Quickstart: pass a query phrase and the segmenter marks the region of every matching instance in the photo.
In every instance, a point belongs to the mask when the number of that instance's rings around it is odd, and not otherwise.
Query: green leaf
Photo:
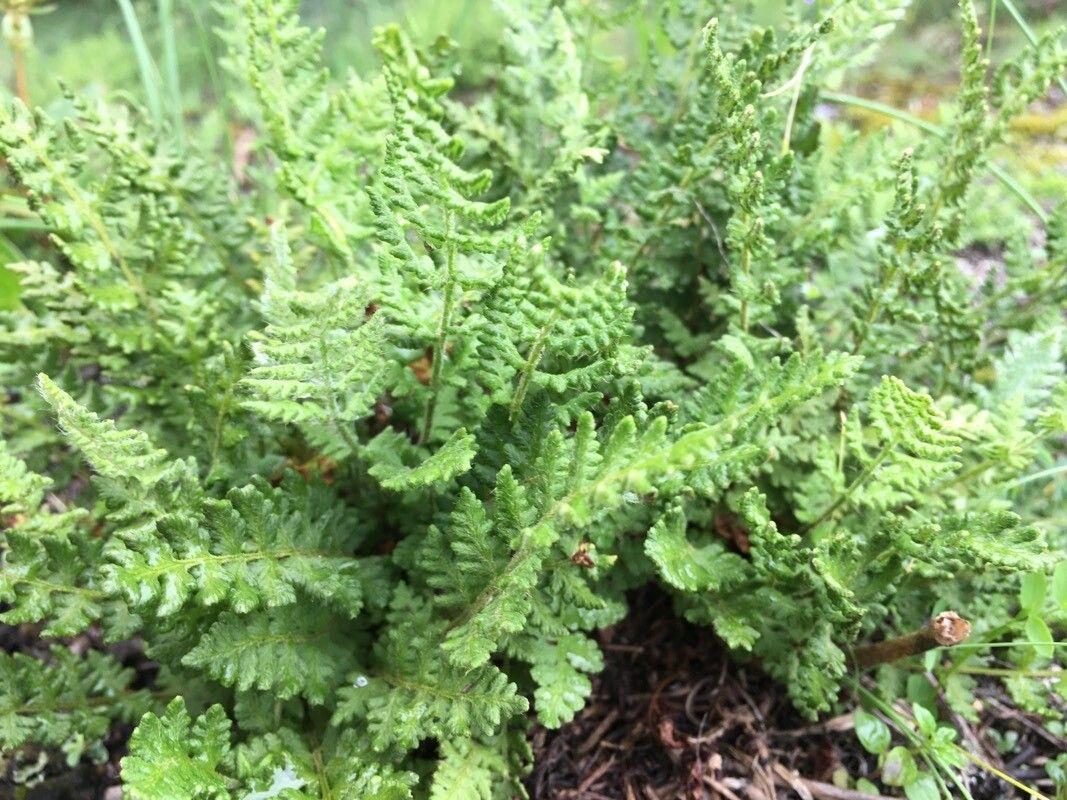
[[[1028,641],[1037,643],[1035,649],[1039,657],[1050,660],[1054,654],[1054,637],[1046,621],[1036,614],[1031,614],[1027,619],[1025,625],[1025,632]]]
[[[1067,559],[1058,563],[1053,573],[1052,584],[1052,597],[1061,609],[1067,609]]]
[[[19,304],[20,288],[20,282],[17,275],[5,266],[6,263],[16,261],[14,248],[9,246],[9,240],[0,233],[0,311],[5,311],[17,308]]]
[[[928,738],[933,737],[937,730],[937,721],[933,714],[924,706],[918,703],[912,703],[912,712],[919,730],[923,737]]]
[[[286,242],[276,246],[277,262],[265,281],[263,304],[267,327],[251,336],[256,365],[241,382],[249,395],[243,405],[266,419],[297,424],[314,433],[323,426],[334,441],[338,436],[350,451],[356,448],[351,425],[369,412],[382,388],[387,364],[383,354],[385,322],[382,314],[366,314],[371,300],[367,284],[348,277],[310,292],[295,289],[295,275]]]
[[[118,429],[113,420],[103,419],[77,402],[43,373],[38,378],[38,389],[55,413],[60,427],[72,445],[79,449],[94,468],[105,477],[135,481],[146,486],[158,482],[171,463],[166,452],[153,446],[147,435],[142,432]]]
[[[124,667],[110,656],[92,649],[82,658],[66,647],[55,645],[50,649],[47,662],[22,653],[0,653],[0,749],[9,754],[28,744],[59,749],[75,760],[105,739],[116,721],[132,723],[152,706],[148,691],[132,689],[133,671]]]
[[[154,613],[165,617],[191,605],[219,606],[243,613],[260,609],[292,605],[302,599],[299,591],[354,618],[362,607],[361,563],[345,554],[348,543],[337,498],[323,486],[306,482],[290,473],[278,488],[257,477],[251,485],[229,490],[225,498],[202,500],[198,511],[182,516],[175,511],[163,517],[152,531],[158,535],[115,544],[109,550],[110,563],[106,568],[108,589],[123,594],[136,609],[155,603]]]
[[[1019,600],[1022,611],[1030,613],[1039,612],[1043,606],[1047,595],[1047,577],[1044,572],[1032,572],[1023,576],[1020,587]]]
[[[937,783],[934,777],[927,773],[923,772],[918,774],[916,778],[911,782],[904,785],[904,793],[908,800],[940,800],[941,796]]]
[[[529,705],[508,676],[492,663],[472,669],[457,668],[439,647],[443,625],[433,606],[425,600],[416,598],[407,587],[401,585],[395,593],[390,611],[391,623],[375,648],[375,670],[351,675],[346,685],[340,687],[332,721],[335,726],[353,721],[369,733],[374,747],[380,750],[393,746],[408,749],[430,736],[449,742],[457,737],[483,739],[493,735],[504,720],[526,711]]]
[[[499,775],[506,775],[509,769],[507,761],[500,752],[472,740],[457,739],[443,742],[440,749],[440,759],[434,775],[430,791],[430,800],[492,800],[494,785]]]
[[[227,612],[208,628],[198,644],[182,658],[183,665],[204,669],[207,674],[224,685],[243,690],[253,688],[273,692],[283,700],[300,694],[314,704],[324,703],[342,681],[351,664],[351,656],[345,644],[340,620],[311,606],[294,608],[290,607],[242,616]]]
[[[129,744],[129,754],[122,761],[123,791],[133,800],[229,800],[228,781],[219,770],[230,749],[230,722],[221,706],[215,705],[194,722],[191,718],[181,696],[171,701],[162,717],[149,713],[144,716],[131,737]]]
[[[431,455],[427,457],[422,449],[415,446],[401,433],[388,427],[368,444],[364,452],[372,464],[368,470],[384,487],[396,491],[402,491],[418,487],[443,484],[467,472],[477,451],[475,437],[462,428],[457,430]]]
[[[897,746],[888,752],[883,760],[881,774],[882,780],[886,785],[901,787],[906,786],[914,782],[917,776],[917,767],[911,752],[903,746]]]
[[[603,668],[603,658],[595,642],[577,633],[559,638],[555,643],[537,643],[527,658],[531,663],[531,677],[537,685],[534,696],[534,701],[539,720],[548,728],[557,728],[573,719],[576,713],[584,707],[592,688],[591,683],[586,674],[598,672]]]
[[[877,716],[861,708],[857,708],[854,712],[854,718],[855,730],[858,738],[865,749],[872,754],[881,754],[887,751],[891,743],[891,731],[884,721]]]
[[[721,541],[714,541],[702,546],[693,545],[686,536],[686,518],[680,507],[676,506],[668,510],[650,530],[645,543],[645,552],[657,567],[662,578],[670,585],[683,591],[698,592],[718,590],[744,578],[744,560],[736,554],[727,552]]]
[[[856,782],[856,790],[876,797],[880,792],[876,784],[864,778],[859,778]]]

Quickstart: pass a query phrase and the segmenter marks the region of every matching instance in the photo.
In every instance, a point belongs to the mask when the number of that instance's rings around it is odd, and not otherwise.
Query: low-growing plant
[[[112,720],[138,721],[122,769],[130,798],[504,798],[522,794],[529,710],[549,728],[569,722],[584,705],[603,660],[593,633],[625,616],[627,591],[655,580],[668,589],[685,618],[710,627],[740,659],[757,659],[807,717],[837,708],[854,681],[856,644],[913,629],[950,607],[973,621],[975,643],[1017,638],[1013,693],[1061,720],[1040,695],[1064,690],[1050,664],[1065,615],[1060,451],[1067,415],[1062,307],[1067,295],[1067,219],[1043,210],[1010,175],[990,182],[985,167],[1011,122],[1067,65],[1056,35],[990,72],[971,0],[962,0],[961,87],[945,125],[910,149],[887,133],[859,137],[826,120],[836,75],[867,57],[905,3],[847,4],[823,19],[790,9],[776,30],[756,26],[731,2],[653,4],[651,23],[638,4],[498,1],[507,26],[493,84],[454,91],[454,53],[445,39],[420,50],[394,26],[375,32],[381,72],[337,80],[320,66],[321,35],[301,26],[294,0],[243,0],[223,8],[236,107],[252,113],[258,148],[239,186],[219,157],[121,101],[72,97],[61,121],[12,101],[0,107],[0,155],[49,237],[27,241],[17,307],[0,315],[5,444],[0,453],[4,622],[41,624],[46,638],[99,630],[108,642],[138,637],[160,674],[145,687],[112,656],[54,648],[46,658],[0,654],[0,746],[14,754],[33,745],[95,757]],[[935,797],[959,754],[901,665],[887,664],[855,720],[863,745],[881,757],[884,782]],[[966,256],[975,205],[1023,197],[1042,218],[1005,221],[1006,271],[978,274]],[[973,715],[971,691],[989,650],[924,655],[951,708]],[[877,705],[901,696],[916,702],[913,717],[897,721],[909,747],[894,747]],[[599,55],[620,30],[631,32],[620,60]],[[939,760],[920,770],[912,753],[925,747]]]

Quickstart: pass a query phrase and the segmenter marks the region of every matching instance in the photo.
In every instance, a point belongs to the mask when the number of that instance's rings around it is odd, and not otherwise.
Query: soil
[[[877,762],[861,748],[854,734],[851,713],[811,723],[796,714],[782,688],[755,667],[734,661],[709,629],[691,625],[675,616],[669,598],[655,589],[645,589],[630,600],[631,616],[599,635],[607,666],[595,680],[591,701],[573,722],[554,732],[537,725],[532,735],[536,763],[526,783],[533,800],[856,800],[873,797],[836,786],[835,779],[877,778]],[[1038,718],[1015,709],[999,684],[991,682],[980,687],[984,719],[976,727],[955,716],[962,740],[999,768],[1049,795],[1054,792],[1043,765],[1065,750],[1067,742],[1043,728]],[[1002,800],[1029,797],[989,773],[973,768],[964,776],[974,800]],[[1018,737],[1005,764],[988,736],[991,725]]]

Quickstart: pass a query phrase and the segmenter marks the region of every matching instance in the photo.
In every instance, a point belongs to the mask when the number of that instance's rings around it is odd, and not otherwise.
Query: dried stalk
[[[970,635],[971,624],[953,611],[945,611],[931,618],[924,627],[914,632],[873,644],[856,647],[852,655],[857,668],[864,669],[896,661],[903,658],[920,654],[937,647],[949,647],[961,643]]]

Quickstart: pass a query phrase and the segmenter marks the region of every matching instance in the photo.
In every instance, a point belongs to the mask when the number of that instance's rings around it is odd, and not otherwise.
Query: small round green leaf
[[[1046,659],[1052,659],[1054,652],[1054,641],[1052,633],[1045,621],[1033,613],[1027,620],[1025,628],[1027,639],[1034,644],[1035,649],[1040,657]]]
[[[1047,593],[1047,576],[1042,572],[1033,572],[1024,576],[1021,581],[1019,601],[1023,610],[1030,613],[1040,610],[1044,603]]]
[[[917,767],[913,757],[909,750],[902,746],[897,746],[888,752],[882,766],[882,780],[886,785],[901,787],[906,786],[914,782],[918,773]]]
[[[926,738],[931,738],[935,733],[937,729],[937,721],[933,714],[924,706],[918,703],[912,703],[912,710],[919,732]]]
[[[908,800],[940,800],[940,795],[936,781],[930,774],[924,773],[919,773],[914,781],[904,786],[904,792]]]
[[[888,727],[880,718],[861,708],[857,708],[854,714],[855,731],[863,747],[872,754],[880,754],[886,752],[891,742],[891,733]]]
[[[879,788],[872,782],[864,778],[859,778],[856,783],[856,790],[860,792],[874,796],[880,794]]]

